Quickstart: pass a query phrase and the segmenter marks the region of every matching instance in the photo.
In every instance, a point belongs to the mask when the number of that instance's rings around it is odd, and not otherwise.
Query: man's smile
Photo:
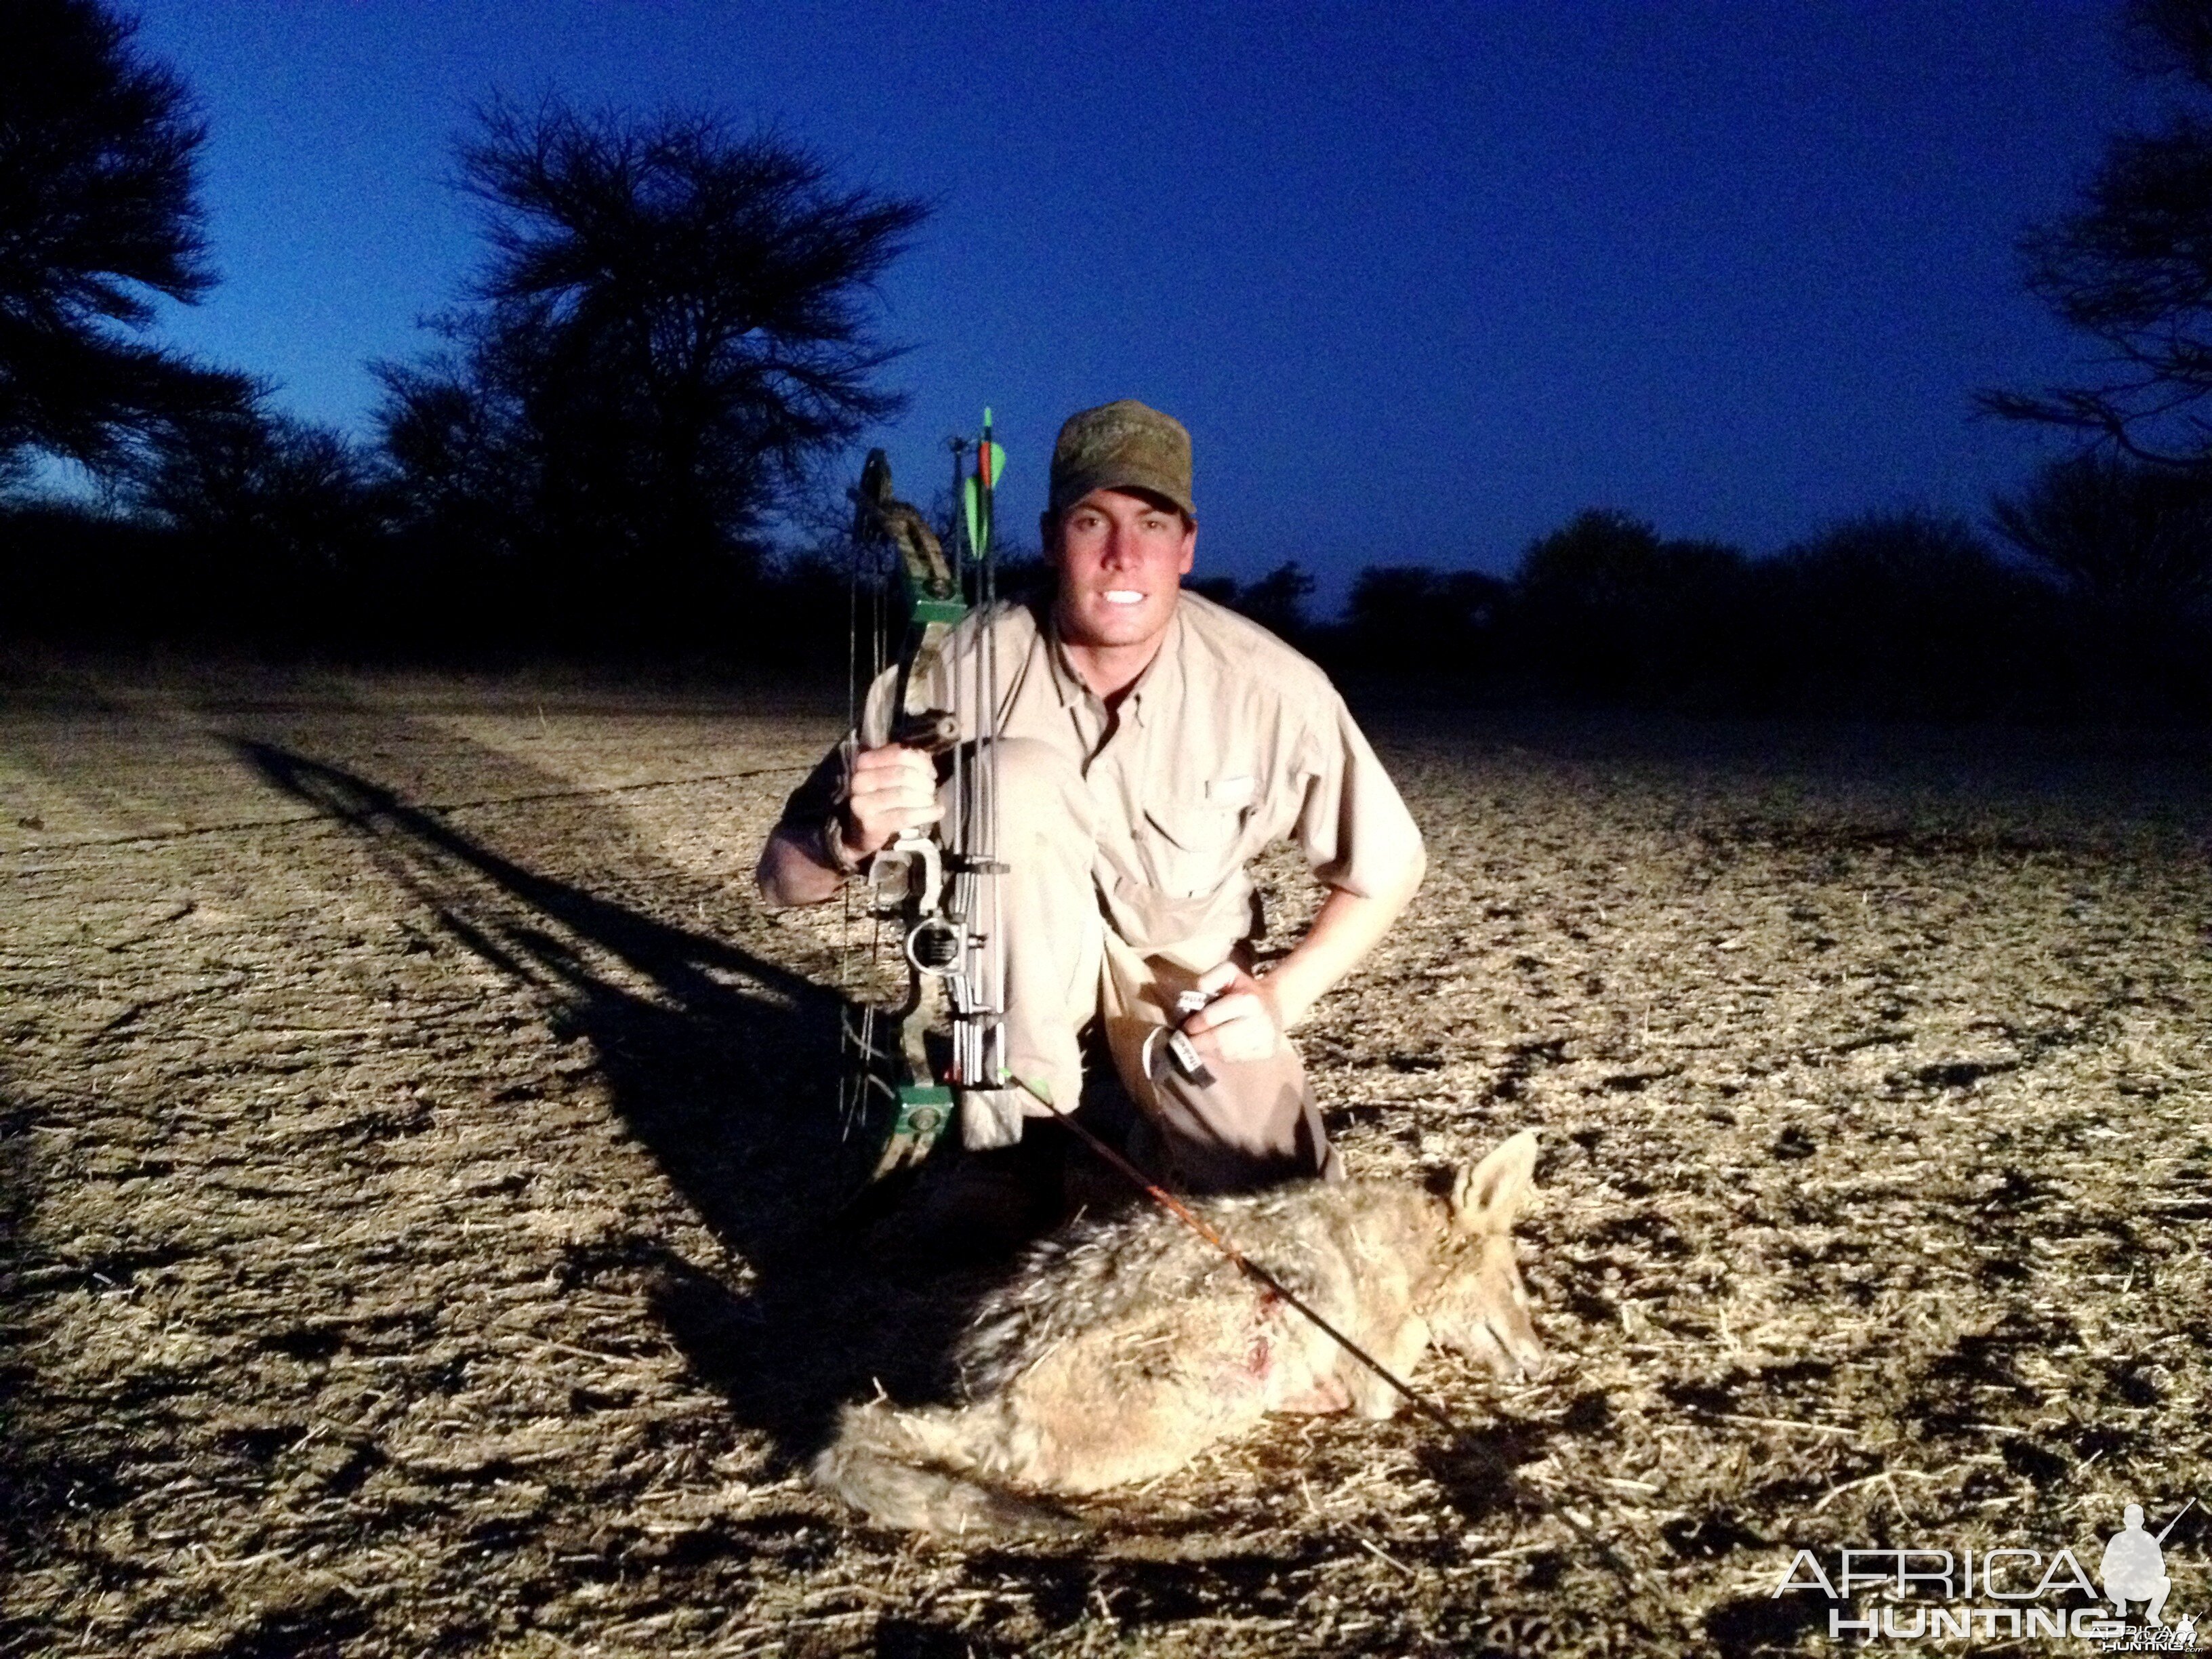
[[[1103,596],[1109,603],[1121,605],[1132,605],[1142,603],[1147,595],[1139,591],[1125,589],[1106,590]]]

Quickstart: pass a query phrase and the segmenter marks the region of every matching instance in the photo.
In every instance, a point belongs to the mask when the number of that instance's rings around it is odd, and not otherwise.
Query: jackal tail
[[[902,1410],[884,1401],[845,1408],[836,1437],[812,1465],[815,1481],[880,1524],[945,1534],[1069,1534],[1081,1529],[1073,1516],[1053,1504],[1012,1492],[969,1472],[977,1460],[969,1443],[980,1437],[969,1413],[939,1409]]]

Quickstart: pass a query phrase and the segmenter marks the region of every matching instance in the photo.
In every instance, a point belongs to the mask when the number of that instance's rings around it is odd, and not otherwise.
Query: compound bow
[[[972,472],[966,471],[967,440],[953,439],[954,482],[966,556],[951,561],[922,514],[893,496],[890,466],[883,450],[870,452],[854,500],[854,727],[861,742],[894,741],[933,756],[939,766],[948,811],[935,830],[905,830],[878,853],[846,896],[847,963],[864,924],[868,939],[866,975],[847,975],[842,1109],[847,1133],[884,1134],[870,1181],[923,1158],[962,1108],[960,1091],[1003,1090],[1008,1085],[1004,1021],[1005,963],[996,776],[1000,681],[992,628],[977,628],[962,651],[950,649],[953,632],[971,611],[996,601],[992,525],[995,487],[1005,460],[987,410]],[[868,699],[861,704],[859,593],[871,577],[873,599]],[[903,601],[904,639],[888,683],[882,680],[885,621]],[[977,1127],[970,1141],[1006,1138],[1005,1127]],[[988,1103],[971,1097],[968,1109],[989,1112]]]

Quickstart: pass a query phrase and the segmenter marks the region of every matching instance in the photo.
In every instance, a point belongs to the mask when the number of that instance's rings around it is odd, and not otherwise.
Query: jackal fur
[[[881,1524],[945,1532],[1058,1529],[1072,1522],[1050,1500],[1152,1479],[1178,1468],[1210,1444],[1248,1431],[1268,1411],[1353,1411],[1387,1419],[1402,1402],[1397,1392],[1297,1310],[1245,1278],[1223,1255],[1164,1211],[1144,1206],[1116,1218],[1077,1226],[1037,1245],[977,1315],[957,1353],[966,1405],[908,1408],[882,1400],[845,1408],[834,1441],[815,1461],[816,1480]],[[1448,1197],[1398,1182],[1297,1183],[1257,1194],[1198,1200],[1193,1205],[1222,1235],[1398,1376],[1404,1379],[1433,1340],[1511,1375],[1540,1358],[1510,1230],[1531,1194],[1536,1136],[1524,1130],[1456,1177]]]

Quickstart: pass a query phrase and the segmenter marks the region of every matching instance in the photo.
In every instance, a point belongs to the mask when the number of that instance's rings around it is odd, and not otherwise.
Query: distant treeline
[[[1715,542],[1662,539],[1650,526],[1619,512],[1591,511],[1529,545],[1510,579],[1417,568],[1371,568],[1359,574],[1342,622],[1310,629],[1285,599],[1299,573],[1279,569],[1259,585],[1257,613],[1348,677],[1476,690],[1496,698],[1717,712],[1983,719],[2136,718],[2199,720],[2212,714],[2212,490],[2194,477],[2092,453],[2045,467],[2019,495],[1996,501],[1987,533],[1962,520],[1918,510],[1865,514],[1765,558]]]
[[[1996,502],[1988,529],[1916,510],[1863,516],[1766,558],[1712,542],[1668,539],[1626,514],[1592,509],[1528,547],[1510,577],[1408,564],[1362,569],[1340,618],[1311,614],[1312,577],[1294,562],[1248,584],[1203,575],[1192,584],[1293,641],[1352,685],[1449,697],[1730,712],[1951,718],[2202,718],[2212,712],[2212,499],[2185,475],[2089,454],[2047,466],[2021,495]],[[541,566],[503,541],[472,556],[454,537],[417,530],[363,457],[317,433],[274,434],[266,453],[204,471],[125,513],[20,502],[0,516],[9,633],[84,645],[180,644],[252,652],[476,665],[553,658],[830,683],[842,678],[856,607],[847,559],[833,543],[816,553],[721,552],[713,559]],[[1038,592],[1048,580],[1033,557],[1007,565],[1006,587]]]
[[[483,258],[411,358],[369,364],[381,391],[368,443],[283,414],[267,382],[161,345],[155,300],[193,304],[216,283],[197,173],[207,129],[182,78],[138,48],[135,20],[107,0],[17,0],[0,75],[0,635],[110,647],[136,644],[479,666],[548,658],[840,684],[855,627],[881,615],[854,593],[828,480],[906,401],[883,381],[899,349],[880,334],[880,283],[929,216],[928,203],[846,185],[825,160],[769,130],[745,136],[712,112],[580,112],[555,95],[526,108],[491,98],[454,142],[454,181],[482,222]],[[1996,413],[2072,430],[2094,445],[1993,504],[1987,528],[1918,512],[1868,515],[1769,557],[1661,535],[1625,514],[1592,510],[1527,548],[1510,577],[1413,565],[1362,570],[1341,619],[1310,616],[1311,576],[1291,562],[1249,584],[1206,577],[1195,584],[1305,647],[1346,679],[1425,695],[1738,711],[1927,716],[2202,718],[2212,712],[2212,453],[2195,404],[2212,392],[2203,284],[2170,281],[2212,236],[2212,128],[2193,114],[2164,136],[2118,137],[2086,211],[2028,236],[2031,289],[2147,376],[2124,396],[2091,386],[1986,397]],[[2212,91],[2205,6],[2142,3],[2130,13],[2166,70]],[[73,463],[99,489],[100,509],[41,497],[53,464]],[[1034,559],[1006,569],[1010,589],[1044,580]]]

